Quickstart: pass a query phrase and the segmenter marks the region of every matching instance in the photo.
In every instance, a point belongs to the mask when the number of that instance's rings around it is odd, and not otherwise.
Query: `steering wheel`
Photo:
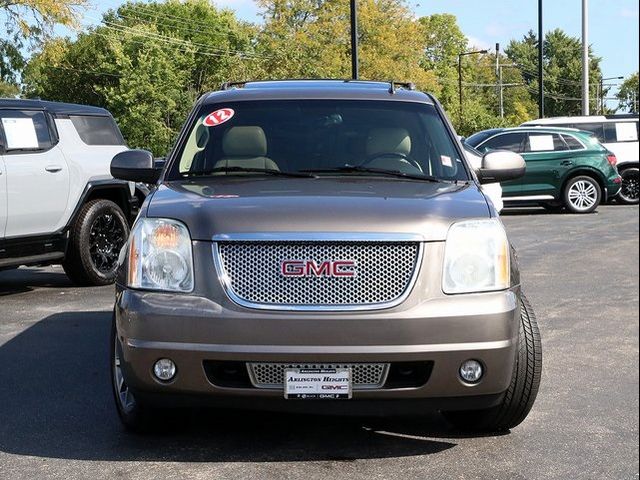
[[[361,166],[365,166],[379,158],[394,156],[400,158],[408,163],[421,173],[423,173],[422,167],[420,165],[417,161],[408,155],[400,152],[378,152],[367,157],[365,161]]]

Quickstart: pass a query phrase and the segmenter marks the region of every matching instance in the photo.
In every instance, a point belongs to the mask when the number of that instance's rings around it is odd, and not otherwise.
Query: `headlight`
[[[193,268],[191,240],[186,226],[180,222],[168,219],[142,218],[136,224],[131,234],[129,243],[127,283],[129,287],[136,288],[170,291],[189,292],[193,290]]]
[[[463,221],[453,224],[449,230],[446,242],[442,286],[444,293],[453,294],[501,290],[509,287],[510,281],[509,246],[506,234],[500,221],[495,219]]]

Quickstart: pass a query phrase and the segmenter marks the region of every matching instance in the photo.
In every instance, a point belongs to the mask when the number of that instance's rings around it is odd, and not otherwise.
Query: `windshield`
[[[193,176],[226,175],[273,175],[275,170],[281,175],[307,173],[309,177],[328,175],[388,175],[391,171],[396,177],[450,181],[469,179],[459,154],[439,114],[432,105],[391,101],[297,100],[282,101],[256,101],[232,102],[205,107],[197,117],[179,151],[168,178],[173,180]]]

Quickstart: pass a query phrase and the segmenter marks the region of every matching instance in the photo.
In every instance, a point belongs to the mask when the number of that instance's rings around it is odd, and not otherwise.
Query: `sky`
[[[408,4],[417,17],[439,13],[450,13],[455,15],[462,30],[468,37],[472,45],[493,50],[497,41],[504,49],[511,39],[519,39],[530,29],[537,31],[537,0],[416,0],[409,0]],[[626,76],[638,70],[639,46],[639,15],[638,0],[589,0],[589,41],[595,54],[602,58],[601,68],[604,78]],[[545,32],[559,27],[572,36],[581,37],[581,0],[543,0],[543,19]],[[254,22],[262,21],[256,4],[254,0],[211,0],[218,6],[234,9],[241,19]],[[92,11],[87,14],[94,18],[99,18],[101,13],[110,8],[117,8],[124,0],[96,0]],[[605,82],[611,84],[620,83],[619,79]],[[610,97],[615,93],[615,88],[611,88]],[[87,18],[89,24],[96,21]],[[617,102],[610,102],[612,107]]]

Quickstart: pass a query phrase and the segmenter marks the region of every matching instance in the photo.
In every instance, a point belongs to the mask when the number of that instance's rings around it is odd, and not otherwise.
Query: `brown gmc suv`
[[[478,184],[516,178],[525,172],[521,156],[504,150],[487,153],[477,174],[469,167],[455,133],[436,99],[405,84],[356,81],[282,81],[230,84],[199,99],[162,169],[155,167],[151,154],[141,150],[119,153],[110,164],[114,178],[158,184],[145,202],[120,257],[111,345],[114,395],[119,414],[126,427],[137,430],[165,420],[159,409],[197,405],[322,413],[419,413],[438,409],[456,426],[466,429],[504,430],[522,423],[534,403],[541,375],[541,344],[534,313],[523,295],[515,256],[499,217]]]

